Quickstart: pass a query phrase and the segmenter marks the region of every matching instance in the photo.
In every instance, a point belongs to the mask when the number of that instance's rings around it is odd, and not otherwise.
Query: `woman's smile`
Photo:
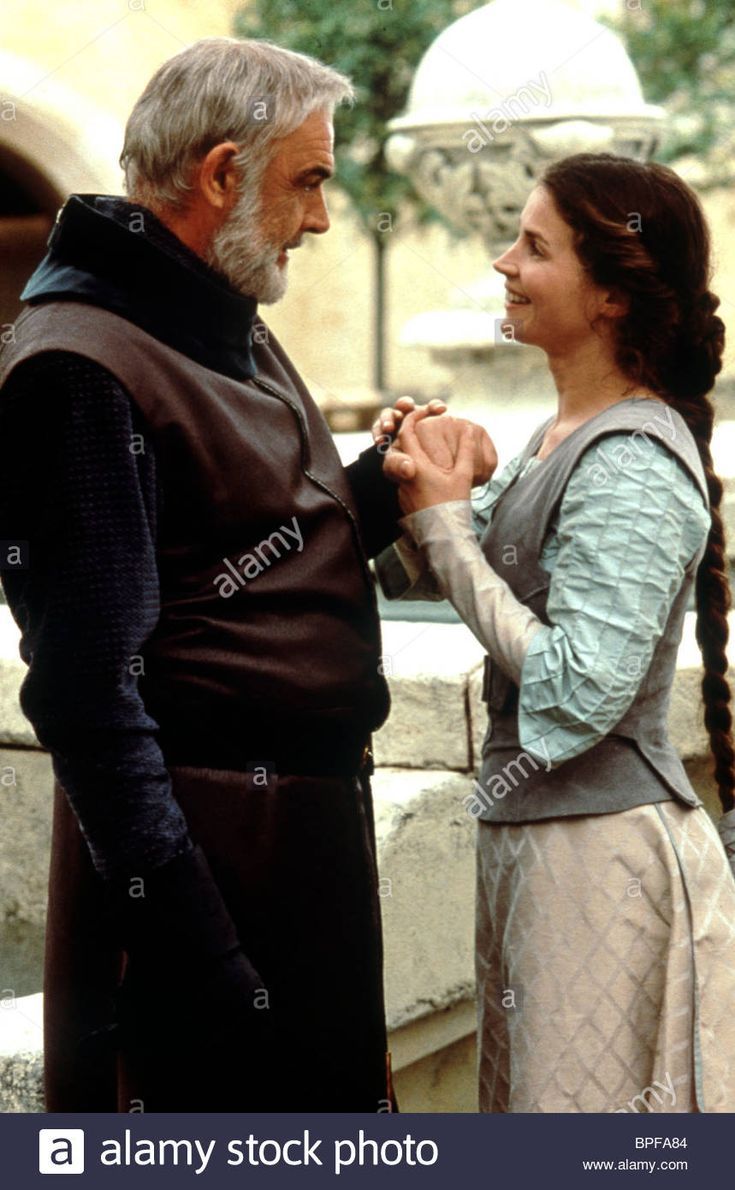
[[[516,337],[525,343],[537,346],[558,356],[576,352],[583,343],[599,342],[599,329],[592,326],[605,309],[606,291],[592,282],[577,254],[572,230],[561,216],[550,193],[543,185],[539,185],[530,195],[521,217],[519,235],[514,244],[494,262],[494,268],[505,278],[505,310],[518,318]]]

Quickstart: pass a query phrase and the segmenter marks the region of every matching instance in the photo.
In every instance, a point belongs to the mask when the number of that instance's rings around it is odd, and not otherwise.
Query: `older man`
[[[397,500],[374,448],[343,470],[326,426],[289,359],[258,317],[255,306],[283,296],[290,253],[308,232],[322,234],[330,227],[322,187],[333,171],[332,113],[352,93],[348,79],[314,60],[263,43],[211,38],[188,48],[158,69],[129,117],[123,154],[128,198],[73,194],[60,213],[46,256],[24,289],[28,308],[0,362],[0,422],[5,458],[0,536],[23,544],[3,574],[9,604],[22,631],[21,653],[28,666],[21,705],[51,756],[57,777],[46,955],[46,1102],[48,1111],[304,1110],[388,1110],[380,925],[367,744],[388,711],[374,592],[367,560],[396,537]]]

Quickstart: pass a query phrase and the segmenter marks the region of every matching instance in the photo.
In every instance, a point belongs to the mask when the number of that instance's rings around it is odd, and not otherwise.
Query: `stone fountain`
[[[488,265],[515,240],[520,214],[530,191],[549,162],[577,151],[605,151],[642,159],[650,159],[658,143],[664,110],[645,103],[635,69],[619,38],[608,29],[559,0],[495,0],[454,22],[432,43],[416,70],[406,112],[391,122],[387,151],[392,168],[409,176],[419,193],[459,232],[479,237],[485,267],[448,295],[447,309],[423,312],[406,322],[401,335],[402,344],[424,349],[446,369],[449,388],[460,404],[492,406],[494,416],[512,403],[515,418],[526,407],[532,421],[551,390],[541,351],[515,343],[504,316],[503,281]]]

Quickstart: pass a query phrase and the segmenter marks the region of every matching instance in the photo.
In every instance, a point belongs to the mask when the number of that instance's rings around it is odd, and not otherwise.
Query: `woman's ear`
[[[611,318],[618,318],[626,316],[629,312],[630,306],[630,299],[629,295],[619,288],[614,288],[608,291],[602,302],[600,310],[600,316]]]

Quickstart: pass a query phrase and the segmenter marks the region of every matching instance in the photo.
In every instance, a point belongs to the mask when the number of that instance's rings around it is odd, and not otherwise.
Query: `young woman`
[[[379,564],[387,595],[427,593],[427,569],[487,650],[486,693],[490,716],[480,776],[467,808],[478,820],[477,953],[481,1110],[496,1112],[732,1112],[735,1097],[735,883],[719,836],[666,734],[668,704],[688,600],[695,593],[705,712],[726,830],[732,829],[735,771],[726,659],[728,587],[720,506],[722,490],[709,454],[714,412],[707,396],[721,365],[724,331],[709,284],[709,236],[699,202],[669,168],[585,153],[552,165],[524,208],[518,240],[494,265],[506,278],[508,316],[518,339],[544,349],[558,392],[558,413],[536,431],[523,452],[470,504],[476,438],[468,427],[460,430],[448,459],[446,433],[435,451],[436,422],[417,411],[404,416],[396,454],[386,464],[400,480],[406,537]]]

